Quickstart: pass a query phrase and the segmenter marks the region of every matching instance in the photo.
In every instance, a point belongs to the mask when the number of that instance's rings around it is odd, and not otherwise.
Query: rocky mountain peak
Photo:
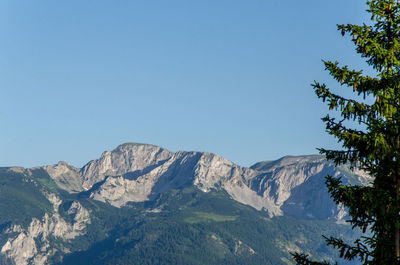
[[[57,166],[62,166],[72,168],[74,168],[74,166],[69,163],[65,161],[59,161],[57,164]]]
[[[125,143],[118,146],[110,152],[125,152],[131,150],[148,150],[162,148],[160,147],[155,145],[143,143],[139,143],[127,142],[129,143]]]
[[[137,171],[143,170],[149,167],[153,167],[162,163],[169,159],[173,156],[173,153],[158,146],[146,144],[132,143],[127,143],[119,146],[113,150],[104,152],[99,159],[91,161],[81,169],[82,181],[82,185],[85,189],[89,189],[94,184],[103,180],[107,176],[115,176]]]
[[[81,180],[79,172],[79,169],[64,161],[61,161],[57,163],[58,164],[45,166],[44,168],[52,179],[54,180],[59,187],[69,192],[73,193],[82,191],[83,189],[81,185]]]

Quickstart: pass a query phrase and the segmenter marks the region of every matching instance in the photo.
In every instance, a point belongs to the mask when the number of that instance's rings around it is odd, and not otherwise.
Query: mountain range
[[[346,184],[367,185],[372,180],[364,172],[344,166],[337,167],[320,155],[297,156],[287,156],[277,160],[259,162],[248,168],[237,165],[215,154],[204,152],[172,152],[158,146],[135,143],[125,143],[110,151],[104,152],[100,158],[89,162],[80,169],[65,162],[35,168],[7,167],[0,168],[0,264],[214,264],[293,264],[289,251],[303,251],[316,258],[330,260],[337,258],[335,252],[325,246],[322,234],[341,236],[349,240],[358,235],[345,221],[347,217],[346,209],[332,201],[323,182],[327,174],[341,178]]]

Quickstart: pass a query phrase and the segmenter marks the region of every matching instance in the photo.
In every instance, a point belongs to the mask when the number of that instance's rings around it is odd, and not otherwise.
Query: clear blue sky
[[[364,66],[355,51],[349,37],[341,37],[335,24],[368,22],[364,11],[366,7],[364,1],[283,0],[167,0],[138,1],[82,0],[61,1],[47,0],[1,0],[0,5],[0,166],[18,165],[28,167],[55,163],[63,159],[78,167],[125,142],[143,142],[162,146],[172,151],[193,150],[214,152],[236,163],[247,166],[259,161],[275,159],[285,155],[292,155],[317,153],[316,147],[337,147],[336,140],[326,134],[320,118],[328,112],[326,106],[319,102],[310,85],[313,80],[332,82],[322,66],[321,59],[332,59],[351,66]]]

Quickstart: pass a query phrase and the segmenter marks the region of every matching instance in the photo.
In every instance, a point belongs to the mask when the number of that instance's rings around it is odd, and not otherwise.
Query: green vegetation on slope
[[[292,260],[288,252],[296,250],[308,249],[313,256],[319,258],[331,258],[335,255],[327,248],[321,235],[344,235],[348,237],[354,236],[348,233],[350,227],[343,225],[338,225],[330,221],[320,221],[298,220],[288,217],[269,218],[265,214],[233,201],[225,192],[216,192],[204,193],[194,188],[187,188],[181,191],[174,191],[161,195],[156,201],[136,204],[132,204],[128,207],[116,210],[114,216],[120,216],[112,221],[107,221],[110,217],[107,212],[95,212],[103,215],[97,217],[96,222],[110,222],[109,228],[106,232],[107,236],[85,250],[72,253],[59,260],[59,264],[215,264],[291,264]],[[83,236],[74,241],[72,245],[78,246],[89,237]]]
[[[230,221],[234,221],[236,220],[238,216],[231,216],[221,215],[213,213],[205,212],[193,212],[193,216],[185,218],[184,221],[191,224],[197,223],[208,222],[219,222]]]
[[[47,192],[54,192],[55,187],[50,177],[46,174],[44,170],[35,170],[31,172],[30,170],[19,168],[0,168],[0,225],[7,223],[12,223],[27,226],[33,218],[41,219],[46,212],[52,212],[53,208],[51,204],[43,194]],[[33,172],[34,178],[32,175]]]

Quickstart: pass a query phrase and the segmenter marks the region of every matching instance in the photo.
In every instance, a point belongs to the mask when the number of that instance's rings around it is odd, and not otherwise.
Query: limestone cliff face
[[[162,192],[192,184],[192,180],[194,176],[193,169],[200,156],[200,153],[177,152],[176,154],[170,153],[171,157],[161,163],[146,166],[144,169],[132,171],[120,169],[120,175],[107,177],[99,187],[93,190],[90,197],[101,201],[107,202],[118,207],[122,206],[131,201],[138,202],[152,199]]]
[[[273,202],[270,197],[257,194],[257,191],[251,188],[248,184],[251,179],[256,179],[260,172],[245,167],[239,166],[217,155],[209,153],[203,153],[195,167],[194,185],[195,185],[204,192],[208,192],[212,189],[224,189],[234,199],[240,202],[251,206],[259,210],[265,210],[272,216],[281,214],[280,211]]]
[[[326,175],[329,174],[335,177],[342,175],[340,171],[335,168],[334,165],[328,162],[321,156],[302,156],[292,157],[288,156],[273,162],[262,162],[255,164],[252,168],[263,173],[256,178],[250,181],[249,185],[261,195],[264,197],[269,197],[280,210],[281,214],[293,216],[299,218],[323,219],[334,218],[340,220],[346,215],[342,207],[337,207],[330,197],[327,189],[324,184]]]
[[[224,190],[234,199],[257,209],[267,211],[270,216],[283,215],[289,215],[301,218],[322,219],[333,218],[339,220],[343,219],[346,214],[343,208],[334,204],[328,193],[323,180],[327,174],[335,176],[341,175],[345,176],[350,174],[349,168],[335,168],[333,164],[328,162],[321,156],[316,155],[312,156],[285,157],[276,161],[259,162],[250,168],[239,166],[215,154],[204,152],[178,152],[174,153],[156,146],[140,144],[125,144],[110,152],[104,152],[100,159],[91,161],[80,170],[82,185],[85,189],[90,189],[90,197],[120,207],[129,202],[137,202],[151,200],[161,193],[173,189],[178,189],[188,185],[194,185],[204,192],[214,189]],[[368,175],[350,173],[358,184],[368,182]]]
[[[80,169],[76,168],[64,161],[60,161],[58,164],[45,166],[44,168],[52,179],[53,179],[60,188],[65,190],[71,193],[75,193],[83,191],[83,186],[82,188],[81,180]]]
[[[22,265],[34,264],[39,265],[47,264],[47,259],[58,251],[68,252],[68,249],[57,249],[50,241],[50,237],[59,238],[63,240],[69,240],[85,233],[86,226],[91,223],[89,212],[77,201],[73,202],[67,211],[71,218],[72,222],[68,222],[63,219],[58,212],[58,208],[62,201],[54,194],[47,194],[49,200],[53,205],[54,211],[52,214],[46,213],[41,220],[33,218],[28,228],[23,228],[22,226],[13,224],[3,232],[9,235],[8,240],[0,249],[0,253],[13,260],[15,264]]]
[[[169,159],[174,154],[157,146],[145,144],[124,144],[119,146],[114,151],[106,151],[101,155],[100,159],[91,161],[81,169],[81,181],[82,185],[85,189],[89,189],[94,184],[100,181],[103,181],[106,176],[113,176],[125,174],[129,172],[131,173],[150,170],[153,167],[155,167]]]

